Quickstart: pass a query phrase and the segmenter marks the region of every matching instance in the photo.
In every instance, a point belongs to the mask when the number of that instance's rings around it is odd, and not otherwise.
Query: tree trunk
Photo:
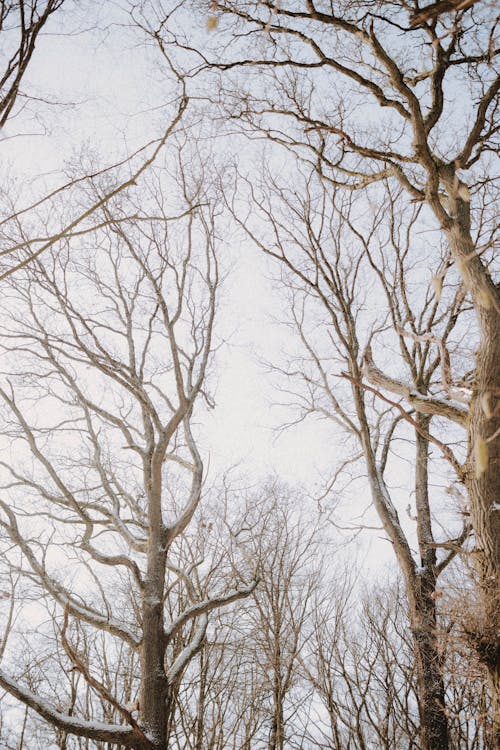
[[[143,595],[143,635],[141,647],[141,672],[142,678],[140,694],[140,725],[151,742],[151,750],[167,750],[167,713],[166,702],[167,680],[165,672],[164,657],[165,648],[164,637],[163,604],[165,573],[165,558],[160,531],[161,523],[155,529],[151,525],[148,543],[148,552],[147,575]]]
[[[500,749],[500,503],[500,477],[499,444],[500,419],[498,413],[498,394],[500,390],[500,323],[498,313],[494,310],[479,310],[481,340],[477,355],[476,380],[470,415],[469,448],[476,461],[467,481],[470,501],[471,520],[475,536],[474,562],[479,578],[479,611],[472,614],[470,623],[466,622],[465,626],[481,662],[486,666],[491,694],[493,715],[492,746]],[[482,441],[483,449],[487,458],[487,465],[482,472],[477,464],[479,450],[477,441]]]
[[[391,541],[404,579],[409,605],[409,620],[412,633],[417,675],[417,698],[419,706],[421,750],[447,750],[449,745],[447,720],[444,709],[445,693],[436,639],[436,619],[435,602],[432,596],[435,591],[435,551],[427,543],[433,541],[428,493],[428,441],[416,431],[416,476],[415,481],[419,545],[422,553],[422,571],[418,572],[407,541],[402,531],[397,513],[391,502],[384,480],[377,468],[366,427],[363,433],[363,443],[365,458],[375,506]],[[367,425],[363,396],[357,387],[354,391],[361,425]],[[420,427],[426,429],[431,418],[420,414]]]
[[[500,474],[500,289],[494,284],[473,243],[470,228],[470,205],[465,187],[452,171],[443,178],[448,194],[449,212],[453,218],[443,225],[454,258],[470,293],[477,317],[480,339],[476,357],[476,365],[469,419],[469,465],[466,482],[469,497],[471,520],[475,538],[474,561],[479,581],[478,611],[473,613],[464,625],[471,642],[488,673],[493,709],[493,746],[500,747],[500,594],[500,505],[499,498]]]
[[[436,611],[434,595],[436,591],[436,577],[435,573],[436,557],[432,527],[428,488],[428,441],[422,433],[417,430],[415,435],[416,447],[416,458],[415,491],[417,523],[417,533],[421,559],[421,569],[407,581],[410,625],[413,633],[420,721],[420,735],[422,750],[447,750],[449,745],[448,724],[444,709],[445,703],[445,690],[436,637]],[[425,415],[416,415],[420,430],[427,432],[431,421],[430,417]]]
[[[207,662],[207,655],[206,651],[203,647],[200,652],[200,677],[198,697],[194,750],[203,750],[203,741],[205,733],[206,690],[207,671],[208,667]]]
[[[276,649],[275,658],[273,686],[273,715],[269,743],[269,750],[283,750],[284,742],[283,690],[281,672],[281,651],[279,642]]]
[[[436,640],[436,616],[434,602],[431,595],[435,588],[434,575],[432,573],[420,575],[416,590],[409,594],[409,613],[410,625],[413,635],[416,670],[417,694],[420,719],[420,737],[422,750],[447,750],[449,743],[447,719],[444,709],[445,699],[445,692]]]

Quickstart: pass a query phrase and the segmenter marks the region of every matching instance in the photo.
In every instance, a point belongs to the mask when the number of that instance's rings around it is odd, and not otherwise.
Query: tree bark
[[[466,481],[470,502],[471,520],[475,537],[474,562],[479,581],[479,610],[470,617],[470,622],[464,623],[467,633],[482,663],[486,666],[493,705],[493,723],[492,734],[494,747],[500,747],[500,526],[500,508],[499,497],[500,475],[500,289],[494,283],[476,251],[471,234],[470,204],[463,187],[453,169],[445,173],[443,181],[448,193],[448,209],[452,220],[442,223],[450,248],[471,296],[477,316],[480,340],[476,356],[475,376],[469,414],[469,462]]]
[[[163,445],[154,446],[154,433],[148,416],[144,413],[143,420],[150,448],[144,458],[144,479],[148,500],[148,527],[147,568],[142,599],[142,636],[140,656],[141,666],[140,710],[140,724],[155,750],[167,750],[167,713],[166,700],[168,684],[165,669],[164,599],[166,560],[165,539],[161,505],[162,485],[162,462],[165,449]]]
[[[445,691],[436,636],[437,629],[435,600],[434,595],[436,591],[436,549],[430,545],[434,542],[432,531],[428,487],[428,441],[420,432],[416,431],[416,465],[415,488],[417,514],[417,532],[421,558],[421,568],[407,584],[409,603],[409,618],[414,640],[417,685],[421,726],[420,731],[422,750],[446,750],[449,745],[448,723],[444,709],[445,705]],[[417,419],[422,430],[428,431],[430,418],[418,414]]]
[[[269,743],[269,750],[283,750],[284,742],[284,734],[283,693],[281,676],[280,672],[281,666],[281,658],[279,644],[276,655],[276,662],[274,671],[273,698],[273,713]]]
[[[164,564],[165,555],[158,543],[159,534],[152,534],[150,538],[150,548],[148,554],[148,571],[143,598],[143,638],[141,648],[141,670],[142,678],[140,696],[140,726],[151,741],[151,749],[166,750],[167,717],[166,702],[167,681],[165,671],[164,660],[163,613]]]

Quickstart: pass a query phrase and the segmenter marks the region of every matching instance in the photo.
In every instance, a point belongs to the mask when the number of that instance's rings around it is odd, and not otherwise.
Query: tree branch
[[[102,742],[110,742],[130,748],[147,748],[149,744],[145,744],[143,739],[144,735],[136,730],[119,725],[90,721],[63,714],[45,700],[17,682],[0,669],[0,685],[10,694],[32,709],[52,725],[71,734]]]
[[[418,392],[410,385],[385,375],[373,362],[371,347],[365,349],[363,361],[363,373],[369,382],[373,385],[405,398],[411,406],[419,413],[445,417],[465,428],[467,427],[468,409],[457,404],[453,404],[443,399],[425,395]]]

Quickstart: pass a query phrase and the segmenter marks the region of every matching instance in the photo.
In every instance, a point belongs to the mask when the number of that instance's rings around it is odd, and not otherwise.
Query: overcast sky
[[[42,173],[47,181],[58,182],[60,170],[84,149],[94,149],[108,164],[159,135],[163,115],[160,105],[169,98],[163,71],[155,64],[156,57],[137,42],[139,36],[119,23],[123,16],[109,4],[109,15],[100,19],[101,30],[85,30],[88,20],[76,13],[64,27],[59,29],[57,17],[49,32],[38,41],[36,56],[25,84],[44,98],[48,96],[59,102],[57,106],[37,105],[38,119],[27,110],[26,114],[10,122],[0,142],[0,152],[3,172],[37,178]],[[201,448],[210,454],[211,472],[218,474],[237,464],[245,475],[253,477],[276,473],[289,483],[300,483],[313,495],[319,495],[334,469],[341,433],[330,423],[311,419],[283,432],[277,430],[281,422],[294,416],[275,406],[281,400],[263,360],[281,360],[281,351],[293,351],[295,344],[292,334],[272,321],[272,317],[280,317],[285,300],[270,278],[269,264],[245,240],[228,238],[224,264],[231,269],[223,294],[217,335],[226,342],[218,352],[215,370],[217,408],[209,415],[203,429],[208,443]],[[355,505],[340,507],[337,519],[342,526],[360,523],[379,526],[373,512],[360,516],[369,506],[368,487],[358,483],[355,487]],[[380,543],[381,532],[369,531],[363,536],[365,549],[373,549],[372,559],[383,561],[393,559],[388,542]]]

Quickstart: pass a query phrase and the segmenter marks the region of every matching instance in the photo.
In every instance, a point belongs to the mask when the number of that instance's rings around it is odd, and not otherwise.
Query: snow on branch
[[[138,748],[147,747],[138,730],[124,726],[80,719],[60,712],[52,705],[7,675],[4,671],[0,669],[0,685],[14,697],[33,710],[54,726],[71,734],[98,741],[113,743],[129,748]]]
[[[421,394],[411,385],[390,377],[383,373],[374,363],[371,349],[370,345],[365,349],[363,361],[363,373],[370,384],[405,398],[416,411],[423,414],[441,416],[447,418],[465,428],[467,424],[468,409],[456,403],[452,403],[447,399]]]
[[[216,597],[205,599],[189,607],[176,618],[165,631],[164,635],[165,639],[170,639],[175,636],[182,627],[190,620],[205,614],[219,607],[226,605],[250,595],[254,590],[258,584],[258,580],[253,580],[248,586],[228,592],[227,594]]]

